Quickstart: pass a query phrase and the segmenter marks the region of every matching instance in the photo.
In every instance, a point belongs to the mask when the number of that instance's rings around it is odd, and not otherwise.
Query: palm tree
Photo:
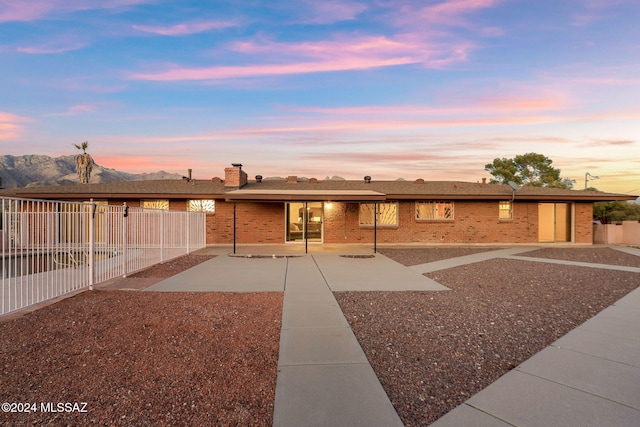
[[[77,150],[83,150],[83,153],[75,156],[75,161],[76,169],[79,179],[81,183],[86,184],[89,182],[91,173],[93,166],[94,161],[90,154],[85,151],[88,147],[88,141],[84,141],[81,145],[73,144]]]

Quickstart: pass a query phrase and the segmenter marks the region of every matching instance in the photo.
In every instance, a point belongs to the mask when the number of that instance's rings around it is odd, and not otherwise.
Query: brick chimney
[[[225,188],[240,188],[247,184],[248,176],[246,172],[242,171],[242,164],[234,163],[231,167],[225,168]]]

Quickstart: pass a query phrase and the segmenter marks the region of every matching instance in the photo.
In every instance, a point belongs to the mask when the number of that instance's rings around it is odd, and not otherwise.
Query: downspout
[[[236,208],[237,202],[234,202],[233,213],[233,254],[236,254]]]
[[[308,229],[309,219],[308,202],[305,202],[305,208],[303,216],[304,220],[303,228],[305,237],[305,254],[309,253],[308,252]]]

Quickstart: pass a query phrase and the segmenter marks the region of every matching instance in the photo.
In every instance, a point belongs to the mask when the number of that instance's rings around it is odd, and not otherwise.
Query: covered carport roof
[[[239,190],[227,191],[225,195],[225,201],[370,201],[374,202],[379,201],[385,201],[387,197],[386,194],[370,190],[344,190],[330,189],[318,190],[270,189],[246,189],[248,190],[240,189]]]

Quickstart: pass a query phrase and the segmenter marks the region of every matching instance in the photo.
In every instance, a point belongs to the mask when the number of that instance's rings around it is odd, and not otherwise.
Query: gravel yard
[[[17,318],[0,323],[0,395],[2,402],[35,403],[37,411],[32,413],[0,413],[0,425],[15,426],[37,425],[180,426],[272,426],[283,297],[283,293],[164,293],[120,291],[85,292]],[[191,255],[152,267],[135,276],[158,278],[167,277],[209,258]],[[42,412],[40,404],[77,403],[88,412]]]
[[[336,292],[337,300],[388,395],[406,426],[424,426],[434,421],[494,381],[502,375],[640,285],[640,274],[635,273],[503,259],[496,259],[432,273],[427,276],[453,290],[437,292]],[[385,255],[404,264],[421,263],[415,253],[408,254],[403,250],[383,249]],[[593,249],[600,263],[614,263],[627,255],[614,250]],[[553,255],[563,259],[574,258],[573,248],[555,249]],[[449,256],[456,256],[455,248],[450,248]],[[431,260],[431,255],[425,254],[425,259]]]
[[[272,424],[283,297],[282,293],[164,293],[112,290],[85,292],[14,319],[0,321],[0,394],[3,402],[87,402],[86,413],[0,413],[1,425],[108,425],[112,426],[153,425],[268,426]],[[640,285],[640,274],[510,259],[496,259],[428,274],[432,278],[453,290],[437,292],[344,292],[334,293],[373,367],[406,426],[426,426],[511,369]],[[545,248],[525,254],[610,264],[638,265],[638,258],[606,248]],[[492,248],[447,248],[383,249],[379,251],[408,266],[488,250]],[[133,276],[133,280],[168,277],[211,257],[191,255],[150,268]]]

